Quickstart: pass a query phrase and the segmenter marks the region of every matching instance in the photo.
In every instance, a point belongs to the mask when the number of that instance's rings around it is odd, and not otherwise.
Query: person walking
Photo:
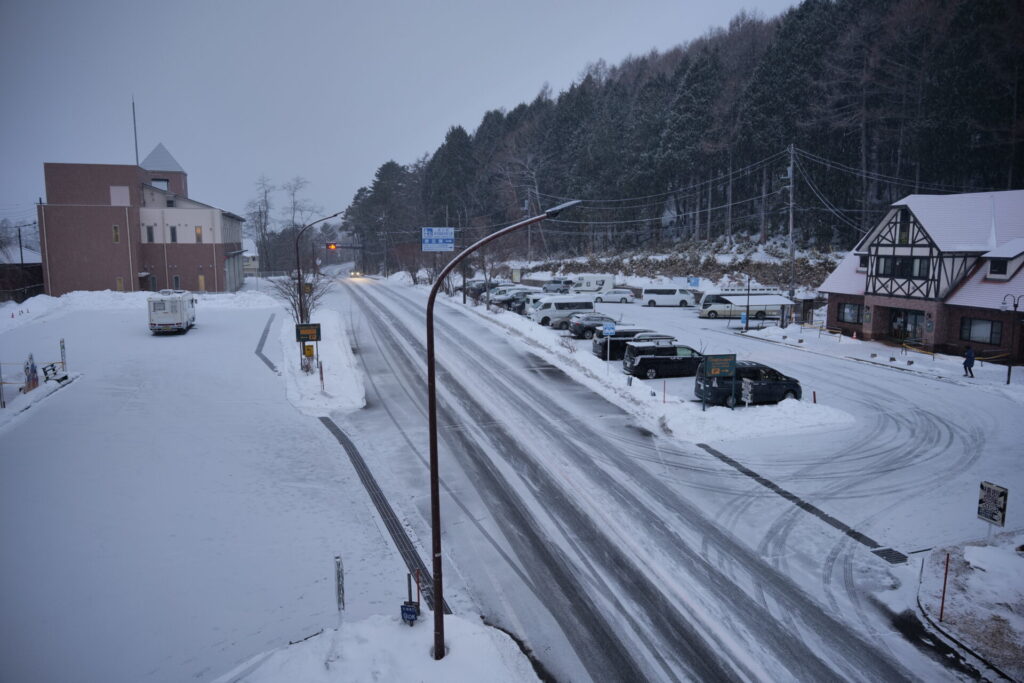
[[[973,368],[975,360],[975,352],[971,346],[967,346],[965,352],[963,365],[964,369],[964,376],[974,378],[973,372]]]

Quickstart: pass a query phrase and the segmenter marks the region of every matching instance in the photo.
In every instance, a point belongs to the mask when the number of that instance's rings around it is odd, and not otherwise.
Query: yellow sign
[[[314,344],[304,344],[303,352],[305,357],[313,358],[314,354]]]

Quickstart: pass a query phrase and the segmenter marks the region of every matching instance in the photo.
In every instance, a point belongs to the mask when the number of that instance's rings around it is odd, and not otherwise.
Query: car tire
[[[681,300],[678,305],[680,307],[686,307],[689,305],[685,300]]]
[[[627,298],[622,298],[621,300],[620,298],[620,303],[624,304],[628,303],[628,302]]]
[[[758,311],[754,314],[754,318],[760,320],[764,320],[766,316],[765,312],[763,311]]]
[[[718,317],[718,316],[717,312],[713,311],[709,311],[707,317],[713,319]]]
[[[724,405],[729,408],[734,408],[737,403],[737,399],[732,393],[726,396],[724,401]]]
[[[603,303],[603,299],[600,297],[596,297],[595,299],[595,303]]]
[[[797,399],[795,392],[791,391],[787,391],[783,396],[783,400],[793,399]]]
[[[650,300],[647,304],[648,307],[652,307],[656,306],[656,302],[654,300]]]
[[[569,324],[567,321],[563,320],[557,325],[557,329],[564,331],[568,329],[569,328]]]
[[[546,317],[545,317],[541,319],[540,324],[542,326],[546,326],[550,325],[550,319]]]
[[[591,339],[594,337],[595,331],[591,329],[586,329],[583,333],[583,338],[587,339]]]
[[[648,368],[645,372],[645,377],[648,379],[655,379],[657,376],[657,372],[655,368]]]

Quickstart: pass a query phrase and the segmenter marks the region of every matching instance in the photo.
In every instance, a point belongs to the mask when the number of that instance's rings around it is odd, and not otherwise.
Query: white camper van
[[[611,290],[614,286],[614,279],[612,275],[591,275],[583,274],[577,276],[576,282],[572,286],[570,292],[574,294],[589,293],[596,294]]]
[[[538,300],[530,312],[530,318],[541,325],[563,330],[568,328],[570,316],[576,313],[586,313],[593,312],[594,308],[593,296],[576,294],[575,295],[550,296]]]
[[[155,334],[170,332],[186,333],[195,323],[195,305],[197,301],[191,291],[164,289],[155,295],[148,297],[149,329]]]

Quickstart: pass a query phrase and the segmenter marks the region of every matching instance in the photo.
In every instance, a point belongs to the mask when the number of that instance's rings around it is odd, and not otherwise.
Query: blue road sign
[[[616,330],[615,323],[609,323],[607,322],[603,324],[602,331],[603,336],[609,337],[614,335]]]
[[[453,251],[455,239],[453,227],[421,227],[422,247],[422,251],[427,252]]]

